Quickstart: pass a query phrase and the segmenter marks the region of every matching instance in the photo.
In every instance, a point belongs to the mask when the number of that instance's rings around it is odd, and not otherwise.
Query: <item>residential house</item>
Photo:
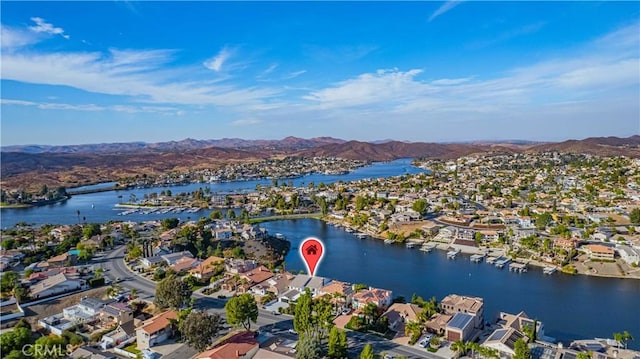
[[[453,316],[453,315],[438,313],[433,316],[425,323],[425,327],[428,332],[440,335],[444,335],[446,326]]]
[[[165,263],[164,259],[160,256],[151,256],[153,257],[149,257],[141,259],[141,263],[145,268],[149,268]]]
[[[189,257],[182,257],[171,266],[170,267],[177,273],[182,273],[191,270],[191,269],[196,267],[200,262],[198,259]]]
[[[231,258],[225,262],[225,268],[227,272],[237,274],[246,272],[256,268],[259,264],[254,260],[249,260],[237,259]]]
[[[274,273],[265,267],[260,265],[259,267],[239,275],[241,279],[244,283],[238,289],[239,293],[244,293],[248,291],[252,287],[261,283],[273,277]]]
[[[617,249],[621,259],[630,265],[636,265],[640,264],[640,250],[634,248],[629,246],[623,245],[619,245]]]
[[[521,312],[515,315],[504,312],[500,312],[498,318],[497,324],[504,328],[511,328],[517,330],[521,332],[525,332],[527,328],[531,328],[532,330],[535,325],[536,331],[536,337],[539,339],[544,337],[544,324],[536,320],[529,318],[527,314],[523,310]]]
[[[512,358],[515,354],[515,342],[519,339],[525,339],[526,337],[523,333],[513,328],[503,328],[499,329],[496,329],[480,346],[491,348],[496,350],[500,353],[500,357],[507,357]]]
[[[388,318],[389,328],[399,333],[404,333],[404,328],[406,323],[411,322],[415,322],[419,321],[419,316],[423,309],[419,306],[414,304],[400,303],[393,303],[382,316]]]
[[[193,258],[193,255],[188,251],[183,251],[160,256],[169,266],[172,266],[177,262],[182,259],[187,258]]]
[[[265,295],[269,292],[279,296],[288,290],[289,285],[291,280],[296,277],[292,274],[287,272],[281,272],[274,274],[274,276],[263,282],[259,284],[253,286],[251,289],[252,292],[259,295]]]
[[[72,291],[81,289],[86,285],[84,280],[80,279],[73,279],[62,273],[52,276],[33,285],[29,289],[31,297],[35,299],[39,298],[43,298]]]
[[[218,240],[227,240],[232,238],[233,234],[233,233],[230,229],[222,228],[220,229],[214,229],[213,232],[213,236]]]
[[[60,267],[67,266],[67,264],[71,264],[72,265],[76,263],[77,257],[74,253],[69,253],[67,252],[50,258],[50,259],[46,260],[50,267]]]
[[[577,248],[577,246],[580,241],[579,239],[575,238],[568,239],[562,238],[556,238],[553,240],[553,244],[554,248],[559,248],[564,250],[568,252],[572,250]]]
[[[100,318],[104,325],[105,326],[117,325],[121,325],[128,322],[133,320],[133,311],[124,303],[117,302],[113,302],[104,306],[100,312]]]
[[[335,305],[344,306],[349,306],[352,301],[352,297],[354,293],[353,286],[349,283],[338,281],[333,281],[327,285],[326,285],[318,290],[316,295],[320,297],[327,295],[331,296],[329,301]]]
[[[194,359],[228,359],[232,358],[239,359],[249,359],[255,356],[259,349],[259,345],[253,333],[248,331],[236,334],[224,341],[222,345],[220,345],[213,349],[206,351],[195,356]]]
[[[328,284],[328,283],[332,281],[328,278],[314,276],[312,277],[308,275],[303,274],[299,274],[291,281],[289,285],[289,289],[294,289],[301,293],[305,292],[305,288],[309,288],[312,294],[312,295],[316,295],[321,288]]]
[[[450,321],[446,324],[445,331],[445,336],[447,340],[452,342],[454,341],[461,340],[465,342],[471,339],[474,329],[474,315],[472,314],[459,312],[454,314]]]
[[[441,307],[445,314],[455,315],[457,313],[466,313],[474,315],[473,322],[473,328],[482,328],[484,319],[483,314],[483,299],[479,297],[472,297],[462,296],[455,294],[450,294],[441,300]]]
[[[69,356],[70,359],[114,359],[119,358],[112,353],[106,352],[101,351],[92,347],[82,346],[73,351]]]
[[[78,304],[73,306],[64,308],[63,313],[64,318],[76,324],[83,324],[91,322],[98,318],[99,313],[105,305],[105,303],[98,299],[86,297],[83,297]]]
[[[382,308],[386,308],[391,305],[392,301],[392,290],[387,290],[370,287],[367,289],[361,290],[355,293],[352,298],[352,304],[354,309],[362,309],[369,303],[373,303]]]
[[[224,258],[213,256],[211,256],[199,263],[193,268],[189,270],[189,273],[195,277],[202,280],[208,280],[214,275],[219,272],[218,267],[222,266],[221,270],[223,270],[225,261]]]
[[[121,324],[114,330],[104,335],[99,345],[103,350],[107,350],[109,348],[115,347],[128,340],[136,336],[136,331],[134,321],[128,321],[127,323]]]
[[[163,342],[169,338],[173,334],[173,330],[171,326],[170,319],[177,320],[178,316],[178,312],[170,310],[172,311],[166,311],[151,318],[145,321],[136,329],[137,347],[140,350],[147,349]]]
[[[587,245],[580,247],[588,253],[591,260],[600,260],[613,261],[614,259],[615,252],[613,248],[602,245],[596,244],[590,244],[592,245]]]

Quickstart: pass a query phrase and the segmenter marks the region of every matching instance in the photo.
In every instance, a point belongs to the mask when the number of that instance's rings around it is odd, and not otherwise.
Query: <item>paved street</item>
[[[366,343],[370,343],[376,352],[385,352],[393,355],[413,358],[442,359],[424,349],[400,345],[374,335],[352,331],[347,331],[347,337],[349,344],[349,355],[356,357],[360,352]],[[123,260],[125,247],[121,246],[107,255],[104,262],[105,274],[112,280],[119,278],[123,280],[120,285],[129,288],[135,288],[142,299],[153,300],[156,283],[135,274],[127,268]],[[276,333],[285,338],[297,340],[297,335],[288,333],[288,329],[293,329],[293,317],[286,315],[275,315],[268,311],[260,309],[256,327],[261,331]],[[224,310],[225,300],[209,297],[198,293],[194,293],[195,302],[194,307],[198,309],[204,309],[211,313],[218,313],[224,317]],[[186,350],[180,352],[184,354],[190,351]]]

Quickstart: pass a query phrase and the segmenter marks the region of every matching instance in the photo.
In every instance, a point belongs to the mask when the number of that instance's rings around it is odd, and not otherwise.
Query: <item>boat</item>
[[[550,275],[556,272],[557,271],[557,267],[547,266],[543,268],[543,273],[549,275]]]
[[[389,239],[385,240],[384,239],[384,244],[391,244],[395,242],[395,240]]]
[[[485,256],[484,254],[475,254],[470,257],[470,261],[476,263],[478,263],[482,261]]]
[[[450,259],[455,259],[457,255],[460,251],[461,250],[455,250],[447,252],[447,258]]]
[[[355,236],[360,239],[364,239],[368,237],[368,235],[366,233],[358,232],[354,234],[356,235]]]
[[[501,269],[512,260],[509,258],[508,258],[501,257],[497,259],[494,264],[495,266],[496,267]]]
[[[406,248],[412,249],[413,248],[416,246],[416,243],[414,243],[408,242],[410,243],[406,243]]]

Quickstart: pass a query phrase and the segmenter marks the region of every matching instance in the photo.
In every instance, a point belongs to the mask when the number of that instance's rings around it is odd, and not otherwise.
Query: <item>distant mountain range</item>
[[[347,141],[330,137],[320,137],[308,139],[299,138],[290,136],[280,140],[248,140],[236,138],[228,138],[205,140],[186,139],[179,141],[175,141],[152,143],[139,142],[90,144],[53,146],[49,145],[25,145],[5,146],[1,147],[1,152],[17,152],[37,154],[42,153],[114,153],[137,152],[143,151],[150,152],[179,151],[192,150],[212,147],[251,150],[297,150],[311,148],[328,144],[339,144]]]
[[[6,188],[37,188],[40,184],[74,186],[141,174],[152,174],[218,166],[225,163],[257,160],[286,155],[311,157],[316,156],[327,156],[370,161],[386,161],[402,158],[430,158],[451,159],[472,154],[486,154],[535,153],[551,151],[570,153],[581,153],[605,156],[626,156],[640,158],[640,135],[625,138],[611,137],[599,137],[553,143],[538,143],[519,141],[461,143],[438,143],[383,141],[376,143],[349,141],[328,137],[307,139],[288,137],[281,140],[248,140],[238,139],[196,140],[190,139],[159,143],[127,143],[61,146],[4,146],[0,155],[1,184]]]

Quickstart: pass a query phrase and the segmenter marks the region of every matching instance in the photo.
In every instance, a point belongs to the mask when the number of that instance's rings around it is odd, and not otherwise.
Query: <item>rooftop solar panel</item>
[[[498,340],[498,341],[502,339],[502,337],[506,334],[508,330],[504,329],[501,329],[494,331],[491,335],[487,340],[489,341]]]
[[[456,313],[447,325],[450,327],[455,328],[462,329],[467,326],[469,322],[473,319],[473,316],[469,314],[463,313]]]

